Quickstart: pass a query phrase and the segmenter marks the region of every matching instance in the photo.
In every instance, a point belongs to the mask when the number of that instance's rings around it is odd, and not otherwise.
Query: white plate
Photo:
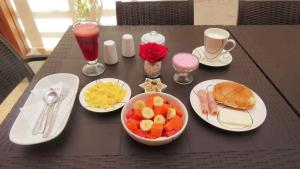
[[[222,54],[222,56],[218,59],[214,61],[212,61],[206,58],[205,55],[205,51],[204,46],[200,46],[200,47],[195,48],[192,53],[194,55],[197,57],[198,57],[199,63],[207,66],[216,67],[220,67],[228,65],[232,62],[233,58],[230,52],[226,52],[227,53]],[[223,52],[225,52],[226,51],[224,49]]]
[[[125,103],[130,99],[131,95],[131,90],[128,84],[125,82],[121,80],[113,78],[102,78],[104,79],[99,79],[91,82],[85,86],[83,88],[80,93],[79,98],[80,104],[86,109],[90,111],[96,112],[99,113],[105,113],[113,111],[118,109],[124,106]],[[89,107],[87,103],[85,101],[84,96],[84,92],[90,87],[96,83],[98,82],[112,82],[117,83],[123,87],[126,91],[126,93],[122,101],[121,102],[116,104],[112,107],[107,109],[93,108]]]
[[[32,135],[32,126],[28,123],[34,123],[35,121],[28,122],[28,118],[25,117],[24,113],[31,113],[35,111],[33,110],[29,112],[22,110],[17,117],[10,131],[9,136],[10,139],[13,143],[21,145],[31,145],[46,142],[55,138],[62,132],[66,125],[70,115],[76,96],[79,84],[79,79],[76,75],[64,73],[60,73],[58,74],[53,74],[45,77],[39,80],[39,81],[35,86],[33,90],[43,90],[51,87],[59,82],[61,82],[64,84],[63,89],[68,91],[68,95],[65,99],[66,103],[62,102],[58,113],[59,113],[55,122],[53,130],[48,138],[43,138],[41,134],[36,135]],[[37,100],[36,95],[31,93],[27,99],[23,107],[32,105],[36,104]],[[41,112],[36,112],[39,113]]]
[[[256,93],[252,91],[254,94],[256,101],[256,103],[254,107],[248,110],[247,111],[252,119],[252,125],[248,127],[242,128],[238,128],[230,127],[220,123],[218,119],[218,116],[214,116],[210,115],[211,114],[206,115],[201,111],[201,107],[200,102],[197,95],[197,91],[201,89],[203,90],[208,89],[206,90],[212,91],[214,85],[216,84],[227,80],[213,79],[215,80],[208,80],[200,83],[195,86],[192,90],[190,94],[190,102],[193,108],[197,115],[205,121],[214,126],[224,130],[238,132],[249,131],[255,129],[261,125],[264,121],[266,117],[267,113],[266,107],[263,101]],[[225,110],[225,106],[218,104],[218,108],[221,112],[223,108]],[[226,109],[230,109],[227,106]]]

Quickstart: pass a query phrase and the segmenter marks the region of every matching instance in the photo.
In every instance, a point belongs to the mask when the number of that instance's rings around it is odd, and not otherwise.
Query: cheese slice
[[[233,128],[244,128],[251,127],[252,125],[252,120],[251,116],[248,112],[239,110],[229,109],[222,109],[219,114],[219,122],[226,127]]]

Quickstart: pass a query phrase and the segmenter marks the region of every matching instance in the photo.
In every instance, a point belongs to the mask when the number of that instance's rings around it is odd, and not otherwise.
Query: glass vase
[[[100,12],[101,8],[97,0],[74,0],[75,9],[76,13],[76,20],[79,21],[84,21],[88,20],[91,21],[95,21],[95,22],[99,23],[100,19]]]
[[[149,62],[145,60],[144,66],[144,70],[145,74],[148,78],[155,78],[159,76],[161,72],[161,70],[162,62],[160,61],[153,63]]]

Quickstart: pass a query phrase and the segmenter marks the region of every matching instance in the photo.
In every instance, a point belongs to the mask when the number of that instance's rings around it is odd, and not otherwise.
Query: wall
[[[238,4],[238,0],[194,0],[194,15],[195,13],[194,20],[194,24],[197,25],[235,25],[237,20]]]

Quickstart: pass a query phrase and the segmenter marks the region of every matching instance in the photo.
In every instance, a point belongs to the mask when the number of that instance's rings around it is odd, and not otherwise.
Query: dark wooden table
[[[186,106],[189,112],[189,121],[185,132],[175,141],[167,145],[158,147],[151,147],[140,144],[131,139],[122,128],[120,120],[120,109],[109,114],[98,114],[85,110],[79,103],[77,98],[74,105],[70,119],[65,129],[59,137],[47,143],[30,146],[19,146],[10,142],[8,136],[11,127],[19,112],[19,108],[23,105],[30,91],[39,79],[49,74],[63,72],[75,74],[80,77],[80,89],[89,82],[99,78],[110,77],[118,78],[127,82],[131,86],[133,96],[143,91],[137,86],[144,81],[143,68],[143,61],[137,56],[133,58],[124,58],[120,56],[120,62],[112,66],[107,66],[104,74],[98,77],[86,77],[81,72],[82,66],[86,63],[76,42],[71,29],[67,31],[41,70],[36,76],[26,91],[0,127],[0,168],[167,168],[241,168],[245,169],[262,168],[300,168],[300,120],[294,112],[239,45],[231,52],[235,59],[229,66],[217,69],[201,66],[193,73],[194,80],[190,85],[184,86],[174,83],[172,76],[174,72],[171,63],[171,57],[178,52],[191,52],[194,48],[203,44],[203,31],[208,27],[198,26],[163,26],[159,27],[141,26],[124,26],[120,27],[101,27],[100,44],[109,39],[116,41],[118,52],[121,53],[121,36],[125,33],[132,33],[135,39],[136,49],[143,34],[152,30],[156,30],[166,36],[166,45],[170,48],[168,57],[163,63],[161,80],[168,85],[166,92],[178,97]],[[248,86],[261,96],[267,107],[268,114],[265,123],[254,131],[239,133],[226,132],[209,125],[196,115],[189,102],[189,95],[192,87],[202,81],[215,78],[237,81]]]
[[[287,101],[294,110],[300,115],[300,72],[299,68],[300,62],[300,25],[294,26],[284,25],[286,26],[250,26],[228,27],[229,30],[236,39],[248,54],[260,68],[263,72],[270,80],[274,85],[279,92]]]

